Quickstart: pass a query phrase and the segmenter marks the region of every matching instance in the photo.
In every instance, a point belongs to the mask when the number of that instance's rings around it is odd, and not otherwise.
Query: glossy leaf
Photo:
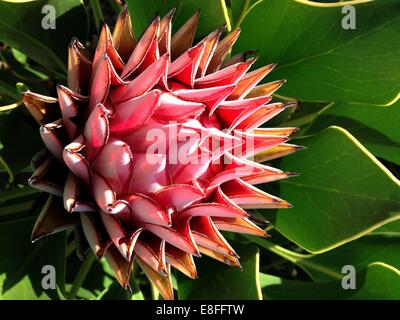
[[[50,289],[44,290],[42,286],[42,279],[46,275],[42,273],[42,268],[47,265],[54,266],[56,273],[56,281],[58,288],[62,293],[64,289],[65,273],[65,255],[66,233],[61,233],[51,237],[50,241],[41,240],[36,243],[32,244],[30,238],[35,219],[33,217],[8,222],[0,223],[0,244],[1,248],[0,275],[0,299],[58,299],[59,295],[56,289]],[[10,246],[10,239],[13,239],[13,244]]]
[[[68,45],[72,37],[77,37],[81,42],[85,42],[87,34],[87,15],[82,1],[78,0],[61,1],[51,0],[38,0],[40,1],[22,2],[16,2],[0,1],[0,40],[25,54],[42,65],[47,67],[52,70],[61,74],[66,73]],[[52,14],[55,14],[55,29],[51,28],[50,18],[52,20]]]
[[[244,246],[234,243],[233,246],[240,257],[240,262],[244,270],[227,266],[214,260],[204,257],[195,261],[199,278],[194,280],[180,274],[178,278],[178,295],[180,300],[191,299],[189,300],[206,299],[246,299],[256,300],[261,299],[261,295],[258,276],[259,268],[259,253],[257,248],[251,245]]]
[[[356,15],[356,29],[343,29],[341,24],[344,17],[339,6],[329,7],[316,7],[290,0],[270,0],[257,2],[248,13],[241,24],[242,32],[234,52],[241,52],[255,48],[259,53],[257,67],[273,61],[279,65],[271,75],[271,79],[286,79],[287,83],[278,93],[282,95],[308,101],[346,101],[385,105],[391,103],[400,96],[400,61],[399,57],[400,47],[400,35],[398,31],[400,27],[400,8],[396,0],[382,0],[359,4],[355,7]]]
[[[365,104],[337,103],[333,104],[322,110],[307,130],[307,134],[312,134],[332,125],[340,126],[346,129],[354,136],[370,151],[376,156],[388,160],[400,165],[400,155],[399,151],[400,145],[400,133],[397,126],[400,122],[400,102],[398,102],[388,107],[381,107]]]
[[[279,168],[302,173],[299,177],[285,180],[280,183],[280,196],[285,199],[289,199],[294,206],[291,210],[280,210],[272,215],[265,211],[266,217],[283,235],[303,248],[311,252],[324,252],[361,236],[386,223],[400,218],[400,182],[381,164],[353,137],[346,130],[336,127],[331,127],[316,135],[297,140],[295,142],[308,148],[291,156],[284,157]]]
[[[398,269],[386,264],[378,262],[368,265],[367,268],[357,273],[356,280],[356,289],[350,289],[344,290],[341,281],[335,281],[324,283],[316,283],[287,280],[274,276],[266,274],[260,274],[260,280],[263,293],[266,299],[360,299],[397,300],[400,298],[400,273]]]

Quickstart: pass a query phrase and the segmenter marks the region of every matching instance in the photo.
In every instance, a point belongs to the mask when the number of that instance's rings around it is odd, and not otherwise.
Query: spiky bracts
[[[192,44],[199,16],[198,12],[171,37],[172,11],[161,19],[157,17],[138,40],[134,39],[126,6],[118,18],[113,34],[103,26],[93,61],[87,57],[84,47],[74,38],[69,47],[68,87],[57,85],[57,98],[47,97],[30,92],[24,92],[24,102],[40,126],[40,134],[48,151],[39,154],[33,161],[35,170],[29,182],[32,186],[54,195],[49,200],[39,217],[33,232],[33,239],[80,224],[95,255],[106,258],[121,285],[128,286],[133,260],[137,262],[166,299],[173,299],[170,268],[174,267],[190,277],[197,277],[193,256],[204,254],[233,266],[239,266],[238,256],[221,234],[221,230],[265,236],[265,232],[252,222],[251,216],[243,209],[260,208],[285,208],[290,206],[287,202],[257,189],[254,185],[285,178],[291,175],[260,163],[296,151],[297,147],[286,143],[294,128],[258,128],[265,122],[287,107],[282,103],[270,103],[272,93],[282,85],[283,80],[256,86],[275,66],[270,65],[247,73],[255,59],[245,59],[245,54],[225,60],[239,34],[239,30],[234,30],[221,40],[222,29],[215,31],[194,46]]]

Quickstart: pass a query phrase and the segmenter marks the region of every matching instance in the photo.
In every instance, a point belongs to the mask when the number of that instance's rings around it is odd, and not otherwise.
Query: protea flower
[[[69,47],[68,87],[57,85],[57,99],[25,91],[24,102],[40,126],[40,133],[47,150],[36,156],[33,162],[35,170],[29,181],[30,185],[53,195],[42,211],[33,230],[33,240],[69,227],[80,225],[95,255],[106,258],[121,285],[128,288],[132,264],[135,260],[166,299],[172,299],[171,266],[192,278],[197,277],[193,256],[206,255],[232,266],[240,266],[238,256],[221,234],[220,230],[266,236],[266,232],[256,225],[253,218],[243,209],[258,208],[286,208],[291,206],[287,202],[257,189],[254,185],[282,179],[292,175],[260,163],[295,151],[298,147],[285,143],[295,128],[258,128],[288,106],[282,103],[269,103],[272,93],[282,85],[283,80],[256,86],[273,68],[273,64],[247,73],[255,58],[246,59],[246,54],[239,54],[225,61],[241,30],[234,30],[221,40],[222,28],[192,46],[199,13],[194,14],[171,38],[172,10],[163,18],[156,17],[138,40],[134,38],[129,15],[126,6],[118,18],[113,34],[103,25],[93,62],[88,58],[82,45],[74,38]],[[164,147],[160,144],[154,140],[165,138]]]

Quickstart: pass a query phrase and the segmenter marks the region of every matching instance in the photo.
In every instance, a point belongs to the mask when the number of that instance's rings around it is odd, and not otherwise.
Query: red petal
[[[159,203],[166,209],[173,206],[176,210],[181,211],[186,207],[192,204],[200,201],[205,196],[202,191],[195,187],[188,185],[173,185],[166,187],[153,194],[153,198]]]
[[[129,182],[130,181],[133,169],[133,157],[130,148],[123,141],[112,138],[108,142],[101,150],[93,163],[92,168],[107,180],[116,194],[124,193],[127,191]]]
[[[158,16],[150,25],[143,34],[136,45],[134,50],[131,55],[121,75],[122,78],[126,78],[130,75],[137,69],[140,67],[144,70],[150,63],[149,62],[153,63],[156,59],[158,54],[157,43],[157,35],[159,30],[160,24],[160,19]],[[142,64],[147,64],[145,65],[142,66]]]
[[[139,96],[144,94],[153,88],[161,79],[166,77],[167,67],[168,69],[169,56],[165,54],[150,66],[138,76],[127,84],[119,87],[115,89],[110,92],[110,97],[113,103],[116,104]]]
[[[271,64],[269,65],[268,65],[253,71],[247,74],[238,82],[236,87],[235,89],[230,96],[229,99],[234,100],[240,99],[244,97],[255,87],[257,83],[263,79],[267,74],[273,70],[276,65],[277,64]]]
[[[136,43],[133,33],[132,29],[132,25],[127,5],[125,5],[121,11],[117,19],[113,32],[112,36],[114,44],[114,46],[124,61],[127,61],[135,47]]]
[[[195,264],[193,260],[193,256],[181,250],[180,250],[173,246],[166,244],[166,259],[167,263],[171,265],[189,277],[194,279],[197,278],[197,273]]]
[[[208,75],[198,79],[195,82],[195,88],[206,88],[211,87],[228,85],[237,83],[247,71],[255,60],[256,59],[250,59],[247,61],[238,63]],[[237,90],[236,88],[234,92]]]
[[[219,69],[219,68],[222,64],[224,59],[229,52],[230,52],[240,33],[240,29],[236,29],[229,33],[222,41],[221,40],[217,46],[207,69],[207,74],[213,73],[214,72]]]
[[[180,56],[192,46],[193,41],[196,29],[199,19],[200,15],[200,11],[197,11],[178,31],[174,34],[171,40],[171,53],[173,59]]]
[[[110,124],[112,132],[118,135],[122,135],[130,132],[138,128],[145,123],[146,120],[149,119],[152,114],[160,102],[161,90],[153,90],[153,91],[138,97],[126,101],[116,105],[114,115],[110,119]]]
[[[79,94],[87,94],[89,89],[90,80],[90,76],[92,68],[92,62],[88,59],[86,55],[85,48],[76,38],[73,38],[69,46],[68,67],[68,87],[73,91]]]
[[[98,104],[93,110],[90,115],[85,124],[84,130],[85,144],[87,148],[88,158],[90,161],[95,157],[97,153],[107,142],[109,135],[109,123],[107,115],[107,111],[103,104]]]
[[[46,147],[54,157],[55,157],[62,162],[62,158],[63,150],[64,146],[62,142],[63,138],[63,134],[65,133],[61,119],[59,121],[47,124],[40,127],[40,134],[43,141]]]

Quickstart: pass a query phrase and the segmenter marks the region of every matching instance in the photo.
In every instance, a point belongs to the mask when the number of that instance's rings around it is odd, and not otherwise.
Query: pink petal
[[[133,167],[133,157],[130,148],[123,141],[112,138],[108,142],[101,150],[93,163],[92,168],[102,176],[109,183],[116,194],[124,193],[127,191],[129,182],[131,178]]]
[[[40,128],[40,134],[43,141],[46,147],[54,157],[55,157],[62,162],[62,157],[64,145],[62,144],[64,130],[61,119],[59,121],[43,125]]]
[[[211,87],[228,85],[237,83],[247,71],[255,60],[256,59],[250,59],[247,61],[238,63],[208,75],[198,79],[195,82],[195,88],[206,88]]]
[[[160,81],[164,78],[166,78],[166,74],[168,66],[169,60],[168,54],[165,54],[151,65],[144,71],[133,80],[126,84],[114,89],[110,93],[110,97],[114,104],[117,104],[139,96],[144,94],[150,90]]]
[[[166,209],[173,206],[176,210],[181,211],[186,207],[192,204],[200,201],[205,196],[202,191],[195,187],[188,185],[173,185],[166,187],[153,194],[153,198],[159,203]]]
[[[146,30],[136,45],[134,50],[131,55],[121,75],[122,78],[126,78],[130,75],[140,66],[145,62],[147,63],[151,61],[153,62],[156,60],[157,50],[157,35],[159,30],[160,24],[160,19],[158,16],[150,25]]]
[[[161,90],[154,90],[139,97],[130,99],[115,106],[115,111],[114,115],[110,119],[110,124],[111,130],[114,134],[121,135],[128,133],[138,128],[144,124],[146,120],[150,118],[150,117],[160,102]]]

